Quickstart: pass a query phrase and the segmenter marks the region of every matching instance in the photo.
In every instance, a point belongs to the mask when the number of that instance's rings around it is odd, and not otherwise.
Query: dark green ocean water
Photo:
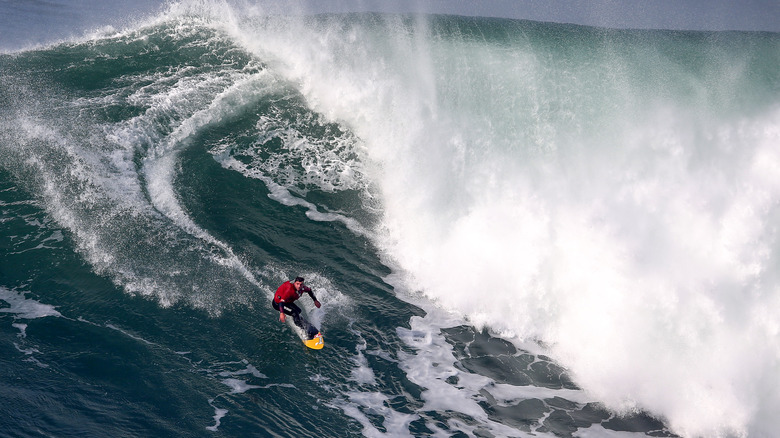
[[[765,171],[749,181],[764,192],[755,197],[706,194],[704,206],[718,216],[733,199],[747,199],[759,217],[727,216],[768,242],[758,278],[722,281],[713,288],[719,291],[742,281],[753,284],[750,306],[777,303],[776,234],[768,224],[777,216],[777,146],[780,40],[776,34],[612,31],[508,20],[360,15],[315,16],[302,22],[271,17],[224,18],[231,11],[176,9],[135,27],[0,55],[0,435],[9,437],[360,436],[658,436],[708,432],[759,437],[773,426],[766,413],[777,407],[777,392],[752,390],[757,383],[775,384],[780,349],[770,309],[765,324],[751,331],[766,347],[753,368],[758,380],[719,376],[728,385],[744,385],[733,406],[753,406],[722,423],[679,416],[674,390],[691,406],[701,403],[694,371],[665,374],[669,363],[687,364],[699,341],[729,348],[693,299],[691,318],[659,305],[656,323],[684,339],[664,338],[670,358],[652,372],[625,358],[635,354],[626,345],[657,341],[642,326],[618,325],[607,329],[615,338],[584,330],[584,346],[616,365],[614,392],[588,380],[591,363],[575,349],[555,349],[567,327],[556,318],[579,304],[580,295],[564,284],[543,280],[566,270],[517,259],[505,270],[506,253],[459,240],[444,246],[450,224],[461,224],[455,236],[480,236],[492,227],[531,230],[536,226],[509,209],[507,224],[476,213],[503,192],[502,205],[525,202],[527,191],[508,189],[480,174],[482,159],[516,164],[511,169],[496,165],[497,176],[524,173],[531,200],[546,196],[581,213],[595,190],[594,204],[620,209],[625,197],[610,197],[614,183],[590,163],[607,161],[636,170],[631,181],[652,176],[651,198],[679,192],[652,188],[669,180],[687,187],[707,169],[764,156]],[[305,296],[301,301],[326,338],[325,350],[309,351],[269,306],[275,287],[298,274],[304,276],[324,306],[317,311]],[[657,143],[670,150],[660,158],[641,143],[617,151],[609,139],[656,128],[679,129],[656,107],[671,100],[670,118],[693,113],[690,125],[706,126]],[[618,241],[638,214],[634,206],[609,230]],[[488,265],[501,266],[503,276],[536,278],[499,287]],[[671,226],[664,216],[641,226],[652,236]],[[674,144],[679,139],[684,178],[664,171],[677,165]],[[695,137],[720,123],[733,127],[700,142]],[[744,167],[727,165],[716,181],[736,179]],[[719,310],[735,296],[726,292],[706,298]],[[609,294],[618,314],[632,315],[635,308]],[[637,266],[655,263],[655,252],[637,250]],[[436,300],[438,276],[447,277],[448,297]],[[484,289],[469,286],[471,265],[484,280]],[[676,271],[663,265],[653,275],[674,282]],[[506,316],[505,303],[519,304],[518,323]],[[663,387],[661,400],[638,389],[647,385]],[[437,138],[461,128],[445,143],[455,149],[437,149]],[[553,218],[545,223],[561,235],[571,231]],[[453,252],[473,255],[465,265],[446,257]],[[591,308],[581,308],[595,326],[603,317]],[[441,232],[414,234],[430,221]],[[427,262],[425,256],[445,260],[452,269]],[[547,292],[527,295],[531,282]],[[754,307],[723,319],[738,321]],[[412,156],[426,157],[420,163],[404,165]],[[702,152],[709,140],[718,153]],[[433,74],[415,77],[432,65]]]

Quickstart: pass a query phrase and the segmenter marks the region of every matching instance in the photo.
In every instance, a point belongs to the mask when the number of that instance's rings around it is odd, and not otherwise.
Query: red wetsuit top
[[[305,285],[301,285],[300,289],[301,290],[297,291],[291,281],[287,281],[280,286],[277,290],[274,297],[274,302],[278,303],[282,302],[291,303],[298,299],[304,292],[309,294],[314,301],[316,301],[311,289]]]

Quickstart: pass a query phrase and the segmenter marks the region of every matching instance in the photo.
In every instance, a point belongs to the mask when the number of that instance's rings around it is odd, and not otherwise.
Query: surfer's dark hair
[[[296,277],[294,281],[295,282],[302,282],[302,283],[304,282],[304,278],[302,277]]]

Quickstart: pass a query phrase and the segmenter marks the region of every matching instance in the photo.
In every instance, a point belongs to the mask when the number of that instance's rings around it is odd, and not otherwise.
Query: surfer
[[[280,312],[280,321],[285,323],[285,314],[293,316],[295,325],[302,326],[300,317],[301,309],[293,302],[301,297],[303,293],[308,293],[317,308],[320,308],[321,304],[314,295],[312,289],[304,285],[304,279],[301,277],[297,277],[292,281],[288,281],[279,286],[274,296],[272,307]]]

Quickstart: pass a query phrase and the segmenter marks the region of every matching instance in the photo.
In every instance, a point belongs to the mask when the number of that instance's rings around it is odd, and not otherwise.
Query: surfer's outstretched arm
[[[301,291],[306,293],[310,296],[314,303],[317,308],[321,308],[321,303],[318,301],[311,288],[302,285],[301,287]]]

